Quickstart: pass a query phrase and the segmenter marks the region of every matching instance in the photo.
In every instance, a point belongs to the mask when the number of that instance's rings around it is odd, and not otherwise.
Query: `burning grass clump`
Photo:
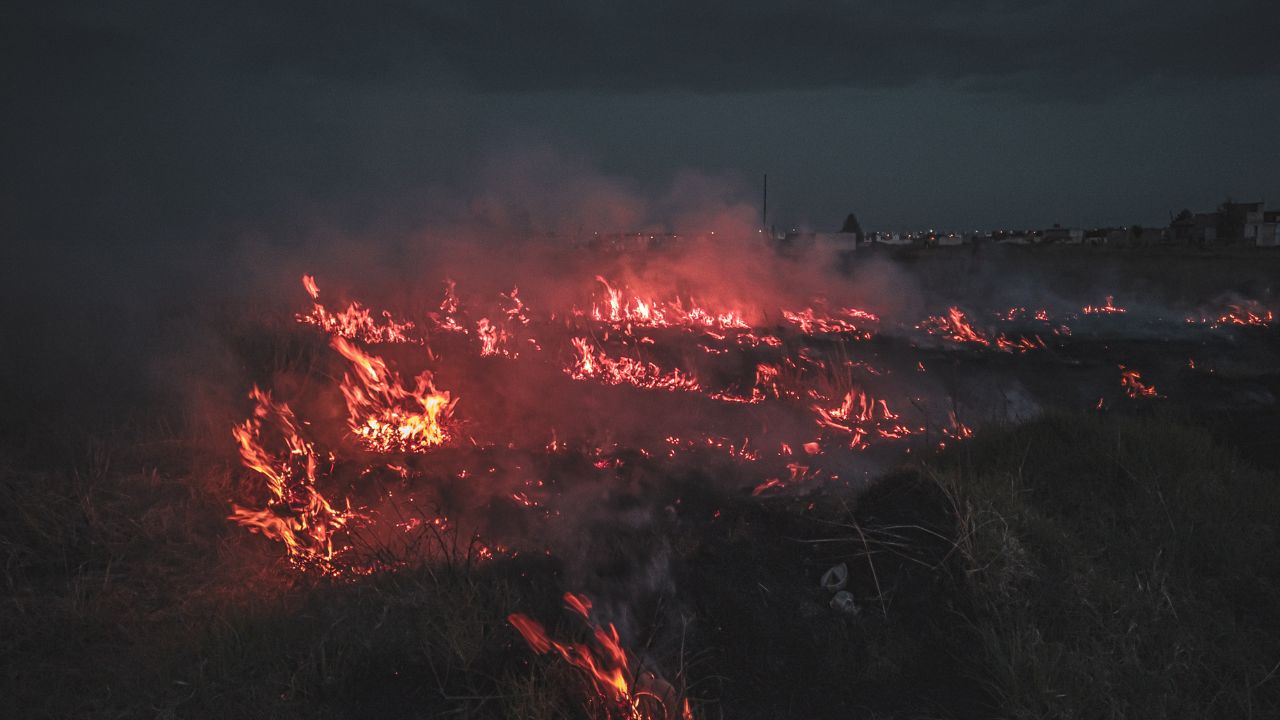
[[[1203,431],[1158,417],[1106,419],[1055,416],[1005,432],[986,435],[923,472],[945,490],[957,527],[953,575],[956,607],[967,620],[952,650],[970,659],[969,672],[987,691],[996,710],[1005,717],[1239,718],[1280,716],[1280,611],[1274,600],[1280,587],[1280,560],[1274,552],[1280,533],[1280,487],[1275,476],[1249,467]]]

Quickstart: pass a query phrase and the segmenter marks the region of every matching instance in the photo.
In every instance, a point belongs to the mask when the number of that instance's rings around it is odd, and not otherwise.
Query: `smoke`
[[[179,420],[209,457],[233,458],[229,429],[253,411],[247,394],[256,384],[291,405],[322,450],[337,456],[326,487],[364,489],[350,496],[369,516],[450,520],[451,531],[527,552],[551,551],[562,563],[566,584],[617,600],[666,593],[677,557],[669,543],[670,526],[688,521],[685,500],[698,493],[739,501],[755,491],[802,492],[829,484],[854,489],[902,458],[902,449],[955,441],[963,425],[1022,421],[1053,405],[1090,406],[1101,396],[1119,394],[1114,359],[1075,358],[1063,349],[1047,350],[1026,367],[993,348],[962,346],[919,330],[925,318],[959,306],[987,338],[1002,332],[992,312],[1018,308],[1066,316],[1111,295],[1130,312],[1107,320],[1105,340],[1119,352],[1134,353],[1132,340],[1171,331],[1151,318],[1180,319],[1189,307],[1220,308],[1227,298],[1272,300],[1266,275],[1229,277],[1172,260],[1052,249],[976,248],[854,252],[829,236],[799,236],[780,242],[760,229],[752,190],[734,178],[683,170],[657,189],[600,171],[584,161],[539,150],[495,153],[449,187],[426,188],[413,202],[397,198],[363,219],[346,209],[302,208],[292,217],[235,229],[203,250],[158,252],[135,271],[163,279],[131,287],[126,274],[92,286],[106,307],[97,356],[117,358],[96,380],[140,409],[181,410]],[[358,301],[377,322],[413,322],[425,341],[373,348],[407,385],[424,369],[457,403],[450,445],[420,456],[384,458],[354,445],[339,381],[354,370],[314,327],[299,326],[294,315],[312,310],[302,275],[314,275],[324,307],[336,312]],[[587,317],[610,289],[647,302],[733,313],[751,327],[747,332],[603,323]],[[566,373],[578,361],[572,339],[661,379],[679,371],[700,387],[644,389]],[[798,332],[781,311],[803,308],[832,319],[849,307],[877,315],[875,340],[854,342]],[[500,356],[480,356],[478,330],[481,319],[506,332]],[[413,553],[398,530],[362,528],[362,540]],[[443,309],[446,287],[456,288],[457,313]],[[533,322],[512,315],[517,296]],[[760,365],[779,373],[776,380],[760,379]],[[117,421],[126,403],[105,403]],[[884,447],[860,445],[863,430]],[[83,385],[93,370],[72,374]],[[59,347],[47,338],[37,348]]]

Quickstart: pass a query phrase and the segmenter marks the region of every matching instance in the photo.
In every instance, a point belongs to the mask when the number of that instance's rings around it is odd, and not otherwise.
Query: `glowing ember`
[[[621,644],[617,629],[611,624],[604,628],[590,620],[592,602],[584,596],[566,593],[563,598],[567,608],[582,619],[591,630],[592,640],[587,643],[561,642],[551,638],[541,624],[525,615],[516,613],[508,616],[508,620],[537,654],[555,653],[584,674],[592,691],[587,703],[595,709],[598,716],[610,720],[692,720],[693,716],[687,700],[681,700],[675,688],[656,674],[648,671],[634,672],[628,654]]]

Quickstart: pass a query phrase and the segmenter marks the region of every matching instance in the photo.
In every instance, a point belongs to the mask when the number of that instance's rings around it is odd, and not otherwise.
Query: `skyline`
[[[780,226],[829,228],[854,211],[867,227],[1090,226],[1165,221],[1169,212],[1212,205],[1227,196],[1249,200],[1280,197],[1280,140],[1266,121],[1280,113],[1280,61],[1264,41],[1280,10],[1261,2],[1196,2],[1040,3],[1030,8],[998,2],[963,10],[928,1],[892,5],[826,2],[786,14],[765,3],[695,9],[653,3],[605,9],[584,3],[561,3],[536,11],[499,3],[395,3],[360,10],[335,3],[277,5],[265,13],[241,4],[194,10],[147,3],[73,3],[22,10],[8,43],[15,103],[5,149],[15,162],[4,192],[11,231],[82,245],[89,229],[139,244],[258,231],[317,222],[351,227],[412,223],[482,195],[500,199],[505,176],[527,170],[536,184],[599,182],[610,191],[660,201],[692,173],[718,185],[716,200],[757,205],[759,176],[769,173],[771,214]]]

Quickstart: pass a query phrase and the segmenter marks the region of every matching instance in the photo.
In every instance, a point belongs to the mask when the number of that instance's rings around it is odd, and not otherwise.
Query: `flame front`
[[[614,625],[601,626],[590,620],[591,602],[584,596],[566,592],[563,598],[567,608],[582,619],[591,631],[592,643],[561,642],[550,637],[541,623],[523,614],[515,613],[508,616],[508,620],[534,652],[540,654],[554,653],[584,673],[593,693],[588,702],[597,707],[604,718],[623,720],[692,720],[693,716],[687,700],[681,700],[671,685],[652,673],[634,674],[628,654],[622,646],[618,632]]]
[[[415,378],[415,385],[411,390],[404,387],[398,374],[391,371],[383,359],[362,350],[339,335],[331,339],[331,346],[352,364],[353,372],[345,374],[340,387],[348,408],[350,429],[366,449],[377,452],[419,452],[443,444],[449,437],[446,426],[454,405],[448,392],[438,391],[433,384],[431,371],[424,371]]]
[[[255,403],[253,416],[232,430],[243,464],[263,478],[268,495],[262,507],[256,509],[233,504],[233,511],[229,518],[252,531],[283,543],[291,561],[325,567],[334,554],[333,537],[355,514],[349,509],[338,510],[316,489],[317,460],[314,448],[301,434],[294,414],[287,404],[274,402],[268,393],[255,386],[250,394]],[[264,436],[269,431],[283,446],[283,452],[276,454],[264,448]]]

